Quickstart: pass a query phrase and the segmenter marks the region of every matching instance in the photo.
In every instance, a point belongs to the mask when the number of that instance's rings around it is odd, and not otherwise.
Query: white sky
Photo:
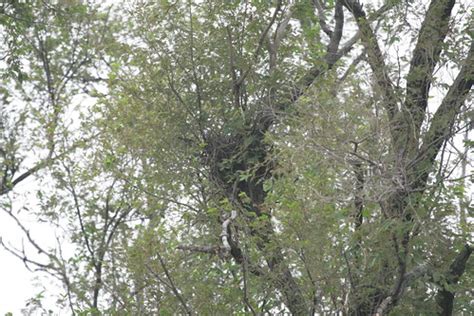
[[[34,295],[34,288],[31,283],[33,275],[22,265],[20,261],[9,254],[2,249],[0,252],[0,299],[0,315],[4,315],[8,312],[19,312],[21,308],[25,305],[25,301],[30,297]],[[4,212],[0,212],[0,224],[2,236],[18,236],[19,232],[12,229],[13,222]]]
[[[27,301],[42,291],[41,287],[44,286],[50,289],[53,282],[46,284],[44,282],[44,274],[33,273],[28,270],[20,259],[15,257],[0,246],[0,316],[4,316],[6,312],[11,312],[15,315],[20,315]],[[24,234],[11,217],[6,212],[0,211],[0,235],[4,243],[8,246],[21,247],[23,239],[27,254],[34,257],[37,254],[29,246]],[[41,246],[54,246],[56,242],[54,232],[52,227],[46,223],[39,223],[34,215],[24,209],[20,212],[19,217],[24,225],[29,229],[32,236]],[[38,186],[33,177],[30,177],[16,187],[13,194],[14,198],[13,202],[14,210],[18,210],[24,206],[31,208],[35,208],[36,200],[35,191]],[[55,310],[54,302],[46,299],[45,303],[49,306],[43,306]]]

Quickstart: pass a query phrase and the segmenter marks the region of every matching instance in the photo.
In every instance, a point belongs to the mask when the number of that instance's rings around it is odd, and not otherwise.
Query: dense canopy
[[[361,0],[123,1],[105,4],[100,1],[12,1],[0,3],[0,205],[24,234],[20,236],[2,236],[1,245],[27,267],[62,285],[49,291],[58,301],[49,307],[40,295],[29,302],[26,313],[61,311],[75,315],[256,315],[289,313],[293,315],[445,315],[473,313],[473,232],[471,132],[474,116],[471,88],[474,81],[473,4],[462,0],[365,1]],[[49,225],[58,242],[53,246],[40,243],[19,213]],[[27,189],[30,201],[21,201],[16,194]]]

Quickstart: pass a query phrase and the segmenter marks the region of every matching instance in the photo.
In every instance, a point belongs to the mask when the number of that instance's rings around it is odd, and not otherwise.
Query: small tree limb
[[[232,248],[230,244],[229,237],[230,239],[229,232],[229,226],[232,221],[237,217],[238,212],[234,210],[232,211],[231,212],[231,216],[225,220],[222,224],[222,229],[221,238],[223,246],[223,247],[227,252],[231,252]]]

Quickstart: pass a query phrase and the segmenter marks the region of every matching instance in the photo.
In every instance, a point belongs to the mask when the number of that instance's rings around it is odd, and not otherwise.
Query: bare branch
[[[229,224],[236,218],[238,214],[237,211],[233,210],[230,217],[225,220],[222,224],[222,229],[221,238],[223,245],[224,249],[229,252],[232,250],[230,243],[229,232]]]
[[[204,246],[184,245],[180,245],[176,247],[178,248],[177,249],[185,251],[195,252],[211,254],[218,254],[225,251],[226,250],[218,246],[212,245]]]
[[[343,82],[356,68],[366,57],[366,50],[364,49],[352,62],[344,73],[338,80],[339,83]]]

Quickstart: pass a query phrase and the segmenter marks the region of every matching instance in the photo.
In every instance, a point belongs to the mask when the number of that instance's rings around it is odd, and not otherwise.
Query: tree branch
[[[178,244],[177,249],[185,251],[195,252],[211,254],[217,254],[221,253],[225,251],[223,248],[215,245],[202,246],[186,245],[179,245]]]
[[[327,34],[330,38],[331,37],[333,36],[333,32],[329,27],[326,22],[326,18],[324,14],[324,9],[322,5],[319,0],[314,0],[312,1],[314,8],[315,6],[318,16],[318,21],[323,32]]]
[[[167,266],[159,252],[154,253],[158,259],[167,279],[168,279],[169,283],[165,283],[169,286],[173,293],[179,301],[186,315],[192,315],[192,313],[186,302],[186,301],[180,292],[171,276],[170,272],[167,267]],[[148,268],[149,270],[152,274],[157,275],[149,266]]]
[[[378,19],[386,12],[392,8],[397,4],[397,1],[389,1],[374,12],[368,14],[367,21],[370,23]],[[359,40],[360,40],[362,32],[361,33],[360,29],[339,49],[338,54],[339,55],[343,56],[347,54],[353,47],[355,43]]]
[[[290,20],[292,15],[292,7],[287,9],[287,10],[283,18],[279,23],[273,35],[273,40],[267,33],[268,41],[269,61],[270,73],[276,68],[277,64],[277,54],[280,43],[282,39],[285,34]]]
[[[17,177],[11,181],[11,185],[6,185],[5,181],[0,183],[0,184],[4,184],[0,188],[0,196],[9,193],[17,185],[28,178],[33,175],[40,170],[46,167],[50,164],[63,158],[68,154],[72,152],[79,147],[80,147],[82,142],[78,142],[74,144],[68,149],[62,153],[53,157],[49,156],[38,162],[34,166],[27,170]],[[97,133],[90,138],[85,139],[84,142],[86,142],[98,136]]]
[[[408,287],[417,279],[429,273],[429,268],[428,264],[424,263],[416,267],[412,270],[404,275],[403,279],[400,283],[400,285],[397,284],[391,295],[386,297],[378,306],[375,313],[375,316],[379,316],[384,315],[389,313],[389,312],[396,304],[403,295]]]
[[[225,220],[222,224],[222,229],[221,238],[223,245],[224,249],[229,252],[232,250],[230,243],[229,228],[230,223],[237,217],[237,211],[233,210],[230,217]]]
[[[455,0],[432,0],[426,14],[420,30],[417,43],[410,64],[410,69],[407,77],[405,105],[409,112],[415,126],[415,131],[418,135],[424,118],[428,102],[428,97],[434,68],[439,60],[442,44],[449,28],[449,21],[452,9],[455,3]]]
[[[466,244],[450,266],[446,276],[446,285],[453,285],[457,283],[464,272],[466,267],[467,262],[473,250],[474,249],[470,246]],[[453,305],[455,296],[455,292],[450,291],[443,285],[438,291],[435,297],[436,302],[441,310],[440,315],[447,316],[452,315],[453,309]]]
[[[430,172],[434,161],[443,144],[452,136],[452,129],[457,116],[469,93],[474,82],[474,41],[472,41],[468,57],[464,60],[463,65],[454,82],[447,93],[438,109],[434,115],[429,129],[423,138],[422,146],[414,162],[415,173],[420,184],[425,183]]]
[[[342,35],[344,24],[344,14],[343,9],[342,0],[337,0],[335,6],[334,12],[335,24],[334,30],[331,35],[329,44],[327,46],[327,53],[325,59],[328,65],[332,65],[340,58],[337,53]]]
[[[397,111],[397,103],[394,88],[389,76],[381,50],[378,44],[376,36],[371,27],[367,16],[360,3],[356,0],[344,0],[344,6],[353,14],[359,29],[362,42],[367,52],[367,60],[374,74],[377,83],[384,95],[385,101],[385,105],[390,121],[392,121]]]
[[[245,71],[241,76],[235,83],[236,86],[240,87],[250,72],[251,68],[252,70],[253,63],[257,58],[267,38],[267,35],[272,27],[276,20],[276,18],[281,9],[282,0],[278,0],[277,3],[276,7],[269,24],[267,26],[264,31],[261,35],[258,42],[256,50],[255,50],[252,58],[253,62],[249,65]]]

